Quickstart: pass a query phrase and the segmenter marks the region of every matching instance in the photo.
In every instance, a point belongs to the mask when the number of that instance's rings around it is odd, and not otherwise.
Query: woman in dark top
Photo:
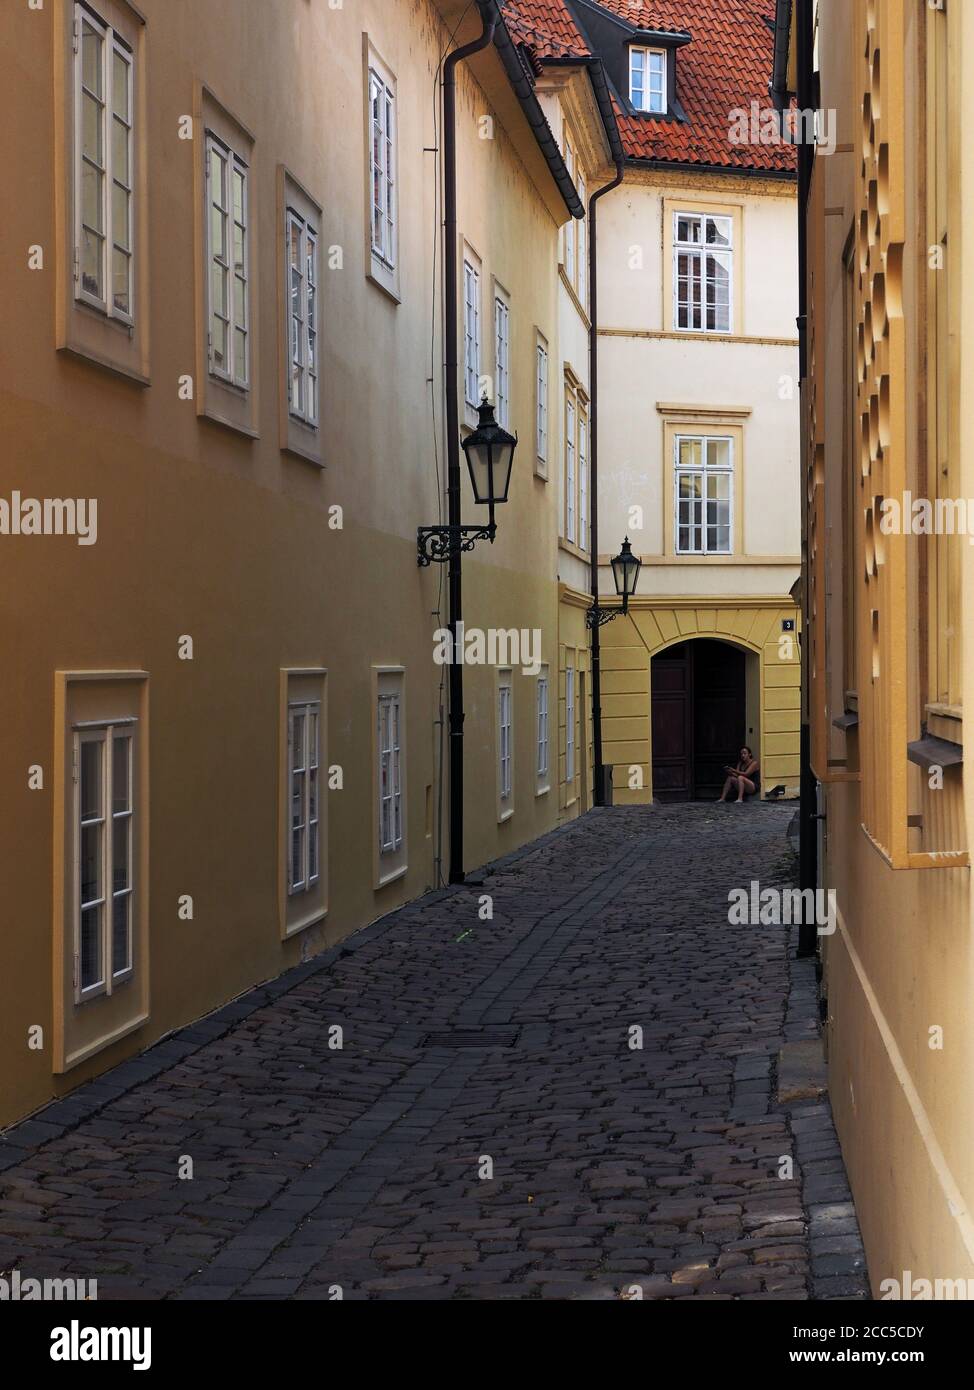
[[[746,795],[755,795],[760,789],[760,765],[755,759],[751,749],[746,745],[741,748],[738,765],[734,768],[727,766],[724,770],[728,775],[719,801],[734,800],[733,795],[727,795],[737,790],[736,802],[742,802]]]

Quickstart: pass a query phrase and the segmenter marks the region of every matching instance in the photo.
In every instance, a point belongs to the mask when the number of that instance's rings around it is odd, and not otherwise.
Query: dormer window
[[[667,109],[667,56],[665,50],[631,46],[630,51],[630,100],[635,109],[641,112],[663,114]]]

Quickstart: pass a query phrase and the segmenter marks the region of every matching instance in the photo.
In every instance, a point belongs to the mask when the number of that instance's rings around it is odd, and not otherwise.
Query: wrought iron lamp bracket
[[[618,617],[626,614],[627,610],[623,607],[605,608],[598,606],[594,606],[586,611],[586,625],[590,629],[603,626]]]
[[[493,521],[485,526],[459,526],[441,525],[418,528],[418,551],[417,562],[420,567],[427,567],[434,563],[445,563],[458,554],[472,551],[479,540],[486,540],[493,544],[496,536],[497,524]]]

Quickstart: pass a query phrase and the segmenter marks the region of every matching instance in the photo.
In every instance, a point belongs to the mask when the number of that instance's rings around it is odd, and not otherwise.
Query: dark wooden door
[[[720,795],[726,776],[724,766],[737,764],[742,743],[747,740],[746,705],[745,652],[728,644],[710,640],[699,640],[692,643],[694,662],[693,678],[694,736],[693,786],[695,798],[714,799]]]
[[[670,648],[652,661],[653,796],[662,802],[717,798],[724,782],[723,766],[736,764],[741,744],[746,736],[746,687],[744,651],[725,643],[701,638]]]
[[[692,665],[688,643],[672,647],[653,659],[651,672],[652,700],[653,794],[659,801],[686,801],[692,798]]]

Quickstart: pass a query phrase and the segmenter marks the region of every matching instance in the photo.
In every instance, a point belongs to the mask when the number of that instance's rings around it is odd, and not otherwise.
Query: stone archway
[[[602,672],[604,761],[613,766],[615,802],[623,805],[654,801],[653,690],[660,687],[653,679],[654,661],[680,646],[704,640],[727,645],[744,654],[747,720],[736,737],[752,746],[760,761],[762,788],[784,785],[790,794],[797,794],[799,775],[800,713],[800,652],[795,636],[796,610],[790,599],[779,603],[696,604],[644,602],[630,608],[629,621],[609,624],[603,631]]]
[[[654,800],[681,801],[716,798],[723,786],[725,765],[736,763],[741,744],[751,737],[748,719],[748,655],[742,647],[721,640],[701,637],[669,646],[652,658],[650,685],[652,717],[652,783]]]

